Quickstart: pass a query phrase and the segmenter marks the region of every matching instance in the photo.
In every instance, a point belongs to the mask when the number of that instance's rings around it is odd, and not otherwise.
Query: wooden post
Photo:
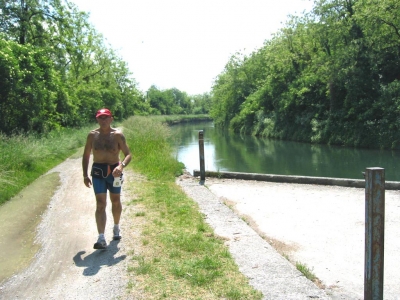
[[[204,152],[204,137],[203,130],[200,130],[199,133],[199,147],[200,165],[200,184],[204,184],[205,180],[205,171]]]
[[[365,256],[364,283],[364,300],[382,300],[383,298],[384,261],[384,236],[385,214],[385,174],[383,168],[366,168],[365,181],[366,185],[365,190]]]

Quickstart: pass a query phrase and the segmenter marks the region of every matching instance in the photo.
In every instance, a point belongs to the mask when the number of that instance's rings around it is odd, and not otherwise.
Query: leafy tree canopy
[[[202,96],[191,97],[175,88],[160,92],[154,87],[150,88],[146,97],[136,88],[136,83],[127,65],[109,45],[105,44],[103,36],[90,25],[87,14],[78,10],[76,6],[66,0],[0,0],[0,110],[2,114],[0,121],[0,131],[9,134],[22,131],[44,132],[63,127],[80,126],[94,119],[95,112],[102,107],[110,108],[118,120],[136,114],[192,114],[194,108],[200,113],[204,113],[207,109],[201,102]]]
[[[363,147],[386,148],[400,148],[400,142],[400,37],[400,3],[395,0],[317,0],[311,13],[300,16],[292,16],[281,30],[260,49],[247,56],[235,54],[226,65],[225,69],[217,78],[213,86],[211,114],[217,124],[229,127],[236,131],[269,137],[317,143],[324,143]]]

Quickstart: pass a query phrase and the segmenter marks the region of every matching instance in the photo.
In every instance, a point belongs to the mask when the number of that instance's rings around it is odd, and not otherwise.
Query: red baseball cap
[[[110,110],[106,108],[101,108],[103,109],[98,110],[96,114],[96,118],[100,117],[101,116],[107,116],[112,117],[112,114]]]

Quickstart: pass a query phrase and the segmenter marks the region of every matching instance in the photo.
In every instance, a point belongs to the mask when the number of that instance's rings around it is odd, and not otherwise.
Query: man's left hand
[[[123,173],[123,167],[122,165],[118,165],[113,171],[112,174],[114,177],[118,177],[122,175],[121,174]]]

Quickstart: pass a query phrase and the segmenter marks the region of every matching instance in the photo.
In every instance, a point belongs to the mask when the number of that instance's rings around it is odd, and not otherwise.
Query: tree
[[[192,113],[195,114],[209,114],[211,103],[211,95],[208,93],[203,93],[205,94],[198,95],[194,95],[190,97],[191,99],[193,110],[192,108]]]
[[[0,127],[0,131],[24,130],[45,131],[62,126],[78,126],[92,119],[98,108],[106,106],[114,111],[117,118],[123,118],[142,111],[147,114],[149,107],[144,104],[144,96],[136,89],[136,84],[125,62],[105,43],[103,37],[88,23],[88,14],[81,12],[71,2],[58,0],[14,0],[8,1],[0,0],[0,32],[2,39],[0,50],[3,55],[0,62],[0,81],[5,89],[1,91],[0,104],[2,109],[7,112],[7,120]]]
[[[231,58],[224,71],[218,77],[213,87],[211,113],[217,125],[228,126],[236,131],[277,138],[311,142],[368,147],[393,147],[400,143],[399,126],[396,116],[399,112],[398,86],[400,59],[400,26],[399,3],[393,0],[320,0],[315,2],[313,11],[301,17],[292,16],[280,31],[260,49],[244,59]]]
[[[26,130],[42,131],[55,127],[57,122],[57,115],[54,104],[58,93],[58,87],[60,83],[57,74],[53,69],[53,65],[43,49],[38,49],[30,45],[21,45],[15,42],[0,39],[0,109],[3,115],[0,125],[1,130],[7,133],[10,133],[16,130]]]

